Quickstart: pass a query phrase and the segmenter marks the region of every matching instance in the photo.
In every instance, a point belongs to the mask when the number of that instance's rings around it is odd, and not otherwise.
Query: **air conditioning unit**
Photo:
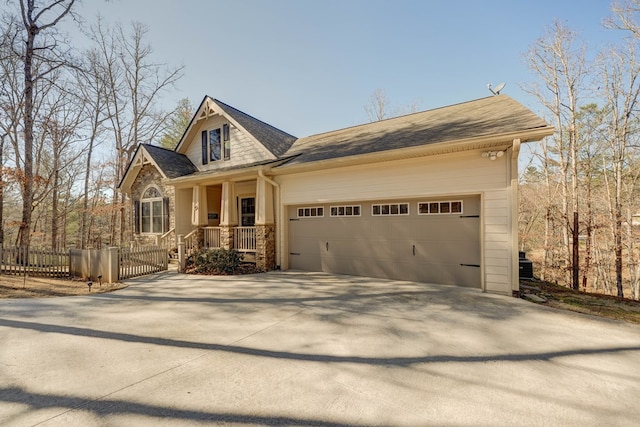
[[[533,265],[532,261],[526,258],[525,252],[521,251],[519,253],[519,279],[533,279]]]

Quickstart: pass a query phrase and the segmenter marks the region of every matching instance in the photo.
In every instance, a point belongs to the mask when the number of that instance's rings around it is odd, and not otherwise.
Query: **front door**
[[[251,197],[247,198],[240,198],[240,222],[241,226],[246,227],[251,227],[255,226],[255,197]]]

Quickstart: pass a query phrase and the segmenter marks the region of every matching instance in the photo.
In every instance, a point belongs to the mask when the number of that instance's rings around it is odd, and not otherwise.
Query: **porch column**
[[[206,186],[195,185],[193,188],[192,205],[192,226],[198,227],[197,236],[197,249],[203,248],[203,243],[204,231],[202,227],[208,225],[207,208],[207,191]]]
[[[227,182],[222,182],[221,199],[220,228],[220,244],[222,249],[232,249],[234,246],[234,227],[238,224],[237,219],[238,217],[235,196],[235,186],[233,182]]]
[[[275,269],[275,228],[274,217],[273,188],[266,178],[259,176],[256,183],[256,219],[255,223],[256,235],[256,268],[267,271]]]

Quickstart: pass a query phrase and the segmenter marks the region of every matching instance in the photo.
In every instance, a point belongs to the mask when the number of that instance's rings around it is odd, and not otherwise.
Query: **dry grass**
[[[640,301],[619,298],[614,296],[576,291],[572,289],[551,283],[539,281],[524,281],[523,279],[522,284],[535,287],[540,290],[533,292],[547,299],[546,305],[557,308],[633,323],[640,324]]]
[[[109,292],[127,287],[122,283],[105,284],[103,283],[101,287],[98,282],[94,282],[90,293],[86,280],[67,280],[54,278],[26,277],[26,281],[22,276],[0,275],[0,299],[5,298],[34,298],[85,295]]]

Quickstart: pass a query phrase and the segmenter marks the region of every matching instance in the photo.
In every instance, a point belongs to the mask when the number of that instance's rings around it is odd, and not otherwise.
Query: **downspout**
[[[512,269],[512,278],[511,282],[512,294],[518,292],[519,292],[519,256],[518,252],[519,248],[518,229],[518,214],[519,210],[518,199],[518,160],[521,143],[521,139],[514,139],[512,147],[511,166],[511,204],[512,208],[511,217],[512,249],[511,257]]]
[[[281,219],[280,194],[280,185],[276,182],[264,175],[263,169],[258,169],[258,176],[264,180],[275,188],[275,215],[276,228],[275,237],[275,252],[276,267],[281,267],[281,251],[279,245],[281,226],[282,228]]]

